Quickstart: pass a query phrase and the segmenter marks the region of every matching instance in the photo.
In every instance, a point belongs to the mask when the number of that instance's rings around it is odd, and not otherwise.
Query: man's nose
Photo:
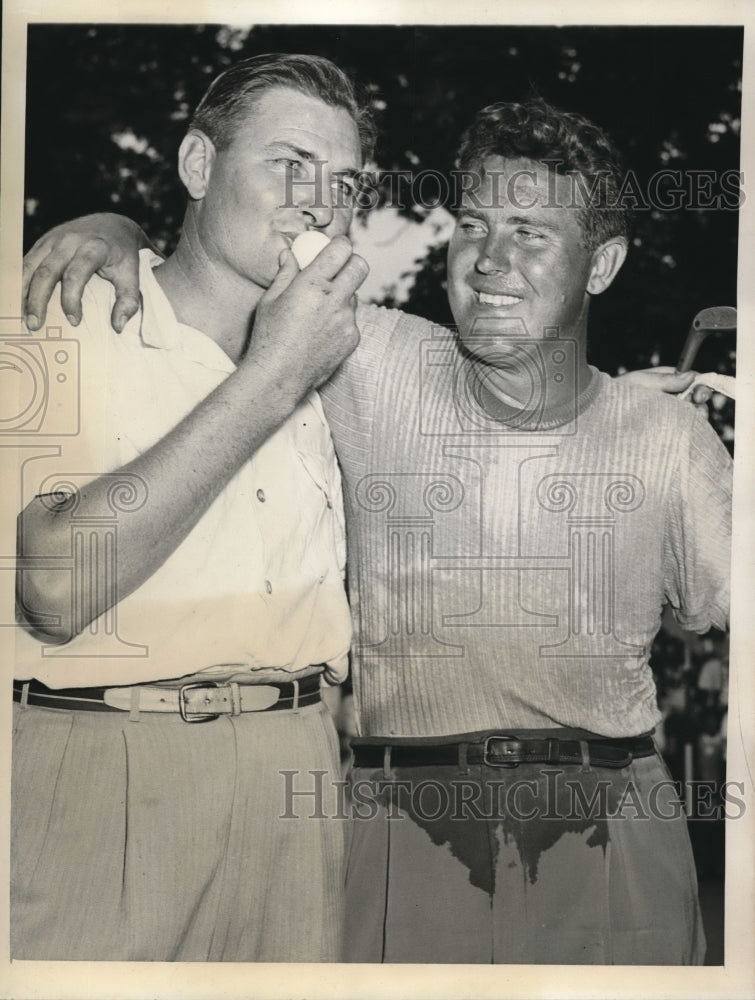
[[[332,221],[334,216],[333,207],[333,193],[331,189],[331,179],[326,163],[313,162],[309,165],[313,168],[307,172],[307,177],[297,181],[295,187],[295,197],[296,205],[308,219],[308,224],[316,228],[326,228]]]
[[[476,265],[477,269],[480,273],[487,274],[498,272],[507,274],[512,268],[511,242],[504,236],[490,233],[480,249],[480,253]]]

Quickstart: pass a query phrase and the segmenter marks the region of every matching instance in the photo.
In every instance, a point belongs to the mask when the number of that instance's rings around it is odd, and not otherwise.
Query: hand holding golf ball
[[[319,253],[331,240],[321,232],[314,230],[308,230],[296,237],[291,247],[293,253],[300,268],[303,269],[310,264]]]
[[[264,369],[286,398],[298,402],[323,383],[355,348],[360,339],[355,315],[356,292],[367,276],[369,269],[362,257],[355,253],[347,237],[340,235],[330,240],[320,232],[313,230],[286,239],[291,253],[281,251],[277,273],[256,304],[252,340],[242,362],[255,370]]]

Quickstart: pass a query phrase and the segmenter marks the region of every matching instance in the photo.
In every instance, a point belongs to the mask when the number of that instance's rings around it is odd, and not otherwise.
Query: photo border
[[[147,998],[185,1000],[213,998],[381,998],[442,1000],[454,998],[595,997],[751,998],[755,993],[755,795],[755,702],[749,663],[753,646],[752,582],[755,575],[755,417],[752,393],[755,365],[755,338],[740,333],[738,343],[737,455],[735,465],[735,522],[727,779],[744,782],[748,809],[741,819],[726,824],[726,959],[724,967],[713,967],[471,966],[386,966],[282,964],[9,962],[7,865],[3,862],[0,914],[0,997],[15,1000],[35,997],[56,1000]],[[3,6],[0,208],[0,317],[19,315],[21,279],[24,128],[27,24],[51,22],[133,23],[449,24],[584,25],[745,25],[742,149],[745,201],[740,214],[738,282],[739,331],[755,329],[755,306],[751,280],[755,270],[755,185],[750,196],[749,177],[755,178],[755,64],[755,5],[744,2],[711,3],[706,0],[673,0],[662,4],[640,0],[611,14],[607,5],[590,0],[568,4],[552,2],[422,2],[407,0],[356,6],[339,0],[325,4],[288,0],[285,16],[274,16],[262,0],[199,2],[120,0],[111,16],[104,16],[102,6],[73,0],[47,0],[35,4],[6,0]],[[7,803],[10,774],[11,698],[0,700],[0,718],[5,741],[0,752],[0,801]],[[2,496],[0,553],[15,551],[15,497]],[[0,573],[3,621],[12,620],[13,573]],[[0,629],[0,641],[6,678],[11,676],[13,629]],[[0,860],[9,857],[9,809],[1,814]],[[13,448],[0,446],[0,464],[14,460]]]

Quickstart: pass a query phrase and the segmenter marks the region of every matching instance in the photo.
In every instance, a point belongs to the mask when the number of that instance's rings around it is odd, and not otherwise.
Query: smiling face
[[[348,111],[286,87],[267,90],[250,109],[249,116],[237,125],[231,144],[219,151],[204,137],[188,135],[182,175],[193,200],[190,206],[192,240],[196,242],[207,265],[226,276],[236,276],[258,287],[260,296],[277,273],[280,251],[290,246],[296,236],[309,229],[318,229],[331,238],[348,232],[353,212],[349,178],[361,168],[361,152],[357,126]]]
[[[505,355],[505,337],[538,341],[556,327],[560,338],[577,338],[584,344],[589,292],[604,289],[592,287],[598,251],[586,250],[571,178],[549,172],[545,165],[525,159],[508,160],[492,155],[482,163],[480,188],[464,194],[448,253],[448,297],[462,342],[480,357]]]

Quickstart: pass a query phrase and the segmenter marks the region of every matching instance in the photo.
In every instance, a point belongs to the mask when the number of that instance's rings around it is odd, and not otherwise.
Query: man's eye
[[[527,229],[518,229],[518,234],[522,239],[528,242],[536,242],[544,238],[543,234],[538,231]]]
[[[275,162],[280,164],[284,166],[289,169],[295,169],[302,165],[302,161],[298,159],[294,158],[280,157],[282,158],[276,158]]]
[[[457,224],[457,228],[466,235],[472,237],[483,235],[485,231],[483,226],[477,222],[469,220],[460,220]]]
[[[353,182],[347,179],[334,177],[331,182],[331,188],[338,196],[339,200],[346,202],[351,202],[355,195],[355,188]]]

